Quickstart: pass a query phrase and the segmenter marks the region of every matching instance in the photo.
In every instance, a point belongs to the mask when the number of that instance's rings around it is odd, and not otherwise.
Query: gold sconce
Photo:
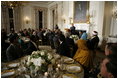
[[[63,18],[64,24],[66,22],[65,18],[64,20]]]
[[[73,22],[73,18],[71,17],[68,19],[70,20],[70,24],[74,23]]]
[[[24,19],[26,24],[28,24],[30,21],[29,17],[26,16],[25,19]]]
[[[64,18],[66,18],[64,14],[62,17],[63,22],[66,23],[66,19]]]
[[[10,7],[11,8],[21,6],[23,6],[24,1],[1,1],[1,6],[6,7]]]
[[[117,10],[113,10],[113,15],[112,13],[113,18],[117,18]]]

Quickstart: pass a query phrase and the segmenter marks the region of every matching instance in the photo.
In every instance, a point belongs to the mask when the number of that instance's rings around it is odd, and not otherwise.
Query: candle
[[[44,74],[47,78],[48,74],[46,71]]]
[[[59,68],[56,68],[56,71],[59,71]]]
[[[60,68],[60,64],[56,65]]]

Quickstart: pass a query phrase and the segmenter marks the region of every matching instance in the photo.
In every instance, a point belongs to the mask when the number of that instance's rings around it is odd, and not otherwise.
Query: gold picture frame
[[[89,24],[90,23],[89,14],[89,1],[74,1],[74,13],[73,18],[74,16],[73,22],[76,23],[88,23]]]

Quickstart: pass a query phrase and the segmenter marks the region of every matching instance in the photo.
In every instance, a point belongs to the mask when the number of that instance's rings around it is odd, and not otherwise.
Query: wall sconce
[[[29,16],[28,18],[27,15],[24,19],[27,25],[30,21]]]
[[[70,23],[71,25],[73,22],[73,18],[71,17],[69,17]]]
[[[66,22],[65,18],[64,20],[63,18],[64,24]]]
[[[95,15],[96,11],[94,10],[93,10],[89,12],[88,10],[87,15],[91,18],[95,17]]]
[[[117,16],[117,10],[113,10],[113,15],[112,13],[113,18],[115,18],[116,20]]]
[[[66,23],[66,19],[64,18],[66,18],[64,14],[62,17],[63,22]]]

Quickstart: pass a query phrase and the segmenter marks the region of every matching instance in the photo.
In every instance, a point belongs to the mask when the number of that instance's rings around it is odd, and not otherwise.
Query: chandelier
[[[26,2],[24,1],[1,1],[1,6],[3,7],[14,8],[15,7],[22,6],[22,3]]]

